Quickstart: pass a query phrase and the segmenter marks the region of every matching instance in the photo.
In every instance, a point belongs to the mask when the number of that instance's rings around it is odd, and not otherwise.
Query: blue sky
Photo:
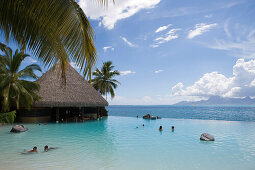
[[[216,0],[212,1],[198,0],[116,0],[115,6],[109,1],[108,8],[100,7],[95,1],[87,0],[80,0],[79,4],[89,18],[96,34],[95,39],[98,55],[98,60],[97,67],[101,67],[102,63],[111,59],[117,70],[121,71],[122,75],[117,78],[121,83],[116,92],[116,96],[113,100],[109,100],[110,104],[129,104],[133,105],[166,104],[172,104],[184,100],[198,100],[205,99],[213,95],[218,95],[224,97],[236,97],[255,96],[255,24],[254,20],[255,12],[255,0]],[[34,58],[30,58],[27,62],[36,62]]]

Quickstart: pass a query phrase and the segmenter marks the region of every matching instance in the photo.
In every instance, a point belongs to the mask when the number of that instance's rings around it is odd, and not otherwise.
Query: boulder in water
[[[20,132],[24,132],[28,130],[28,129],[23,126],[23,125],[17,125],[13,126],[10,132],[19,133]]]
[[[213,136],[207,133],[203,133],[202,135],[201,133],[200,140],[207,141],[214,141],[215,139]]]
[[[142,117],[145,119],[150,119],[151,117],[151,115],[150,114],[146,114],[146,115]]]

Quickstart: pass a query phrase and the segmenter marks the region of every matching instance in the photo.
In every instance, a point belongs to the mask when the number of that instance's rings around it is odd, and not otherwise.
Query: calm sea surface
[[[151,170],[170,170],[174,169],[181,170],[191,169],[228,170],[253,170],[255,166],[255,136],[254,107],[189,107],[157,106],[110,106],[108,108],[110,117],[94,121],[89,121],[82,123],[51,123],[46,125],[30,124],[24,124],[30,129],[26,132],[17,134],[10,133],[11,126],[4,126],[0,127],[0,169],[29,170],[27,169],[52,170],[60,169],[73,170],[81,169],[88,170]],[[204,132],[212,134],[217,139],[213,142],[204,142],[199,140],[200,135]],[[145,120],[140,117],[146,113],[150,113],[154,115],[162,116],[164,118],[157,120]],[[25,149],[30,149],[34,146],[37,146],[39,152],[34,154],[20,154]],[[46,145],[59,148],[48,152],[43,152],[43,147]],[[158,131],[158,126],[163,126],[163,132]],[[171,131],[171,125],[175,125],[175,132]],[[201,120],[203,119],[221,119],[219,120]],[[139,118],[135,118],[138,113]]]
[[[240,121],[255,121],[255,106],[110,106],[107,108],[109,111],[109,115],[115,116],[136,117],[138,114],[139,118],[148,113],[155,116],[160,116],[164,118],[188,119],[194,119],[213,120],[217,120]]]

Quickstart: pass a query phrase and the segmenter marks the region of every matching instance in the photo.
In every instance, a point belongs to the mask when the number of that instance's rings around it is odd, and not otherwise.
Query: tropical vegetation
[[[22,51],[16,50],[14,55],[10,47],[0,43],[0,49],[2,52],[0,55],[0,97],[2,112],[9,112],[11,108],[19,109],[21,106],[26,108],[30,108],[34,101],[38,100],[40,97],[36,93],[39,89],[39,85],[38,83],[26,80],[27,79],[36,79],[37,77],[34,71],[41,71],[41,69],[38,65],[34,64],[29,65],[24,68],[21,68],[21,64],[28,55],[23,53]]]
[[[16,111],[15,110],[10,112],[4,113],[0,113],[0,123],[6,123],[10,124],[14,123],[16,116]]]
[[[65,77],[66,66],[68,62],[72,60],[80,67],[83,72],[84,76],[91,76],[91,70],[95,63],[97,58],[97,52],[94,43],[94,32],[87,17],[76,1],[77,0],[0,0],[0,32],[4,33],[6,41],[8,42],[10,38],[17,42],[23,50],[30,49],[36,57],[42,61],[45,65],[50,66],[58,62],[61,62],[62,76]],[[107,5],[108,0],[98,0],[99,3]]]
[[[113,99],[115,95],[114,89],[116,89],[120,83],[120,82],[113,78],[116,76],[121,74],[120,73],[120,72],[116,70],[113,70],[114,68],[111,61],[107,61],[109,62],[104,62],[102,67],[100,71],[98,68],[93,72],[94,79],[93,77],[92,82],[92,84],[95,89],[101,94],[106,96],[106,100],[107,98],[107,94],[110,94]]]

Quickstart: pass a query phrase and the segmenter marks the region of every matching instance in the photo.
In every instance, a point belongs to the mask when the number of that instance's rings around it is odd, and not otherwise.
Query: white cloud
[[[156,44],[154,44],[149,46],[153,47],[151,48],[156,48],[160,46]]]
[[[230,32],[228,26],[229,28],[228,24],[229,26],[229,18],[224,24],[224,30],[226,34],[229,38],[232,36]]]
[[[79,69],[81,68],[77,66],[75,62],[70,62],[70,64],[73,68],[78,69]]]
[[[121,39],[127,44],[131,47],[136,47],[136,45],[135,45],[129,41],[124,37],[120,36]]]
[[[100,5],[94,1],[88,0],[79,0],[79,5],[90,19],[99,20],[102,25],[106,28],[109,29],[113,29],[116,23],[120,20],[131,17],[140,11],[144,9],[150,9],[156,7],[156,5],[161,1],[159,0],[121,0],[115,1],[115,4],[112,3],[112,1],[109,1],[107,7],[101,7],[100,9]]]
[[[234,1],[223,5],[221,8],[230,8],[246,1]]]
[[[199,23],[201,24],[197,24],[196,23],[195,28],[194,30],[190,30],[188,35],[187,38],[190,39],[191,39],[199,35],[201,35],[206,32],[207,32],[212,29],[212,28],[217,26],[217,25],[216,23],[212,24],[205,25],[207,24],[203,23]]]
[[[207,45],[210,48],[221,50],[225,50],[230,52],[230,56],[231,55],[242,57],[245,58],[255,58],[255,37],[247,37],[247,39],[243,40],[230,41],[224,40],[216,40],[215,43]]]
[[[136,73],[136,72],[129,70],[125,70],[127,71],[120,71],[120,75],[123,76],[130,74],[132,74]]]
[[[161,69],[159,69],[161,70],[157,70],[153,73],[157,73],[155,74],[165,71]]]
[[[111,49],[111,51],[114,51],[114,48],[111,46],[107,46],[103,47],[104,52],[105,52],[109,49]]]
[[[216,36],[214,41],[210,42],[209,41],[202,43],[204,45],[209,48],[220,50],[223,50],[229,53],[229,55],[243,58],[247,58],[251,59],[255,58],[255,29],[250,27],[244,26],[237,23],[238,24],[232,24],[229,19],[225,21],[223,29],[226,35],[226,37],[219,39]]]
[[[215,72],[207,73],[202,76],[199,80],[192,85],[185,88],[181,82],[172,87],[172,91],[173,95],[186,96],[201,96],[206,97],[216,95],[223,97],[238,97],[255,96],[255,60],[246,61],[243,59],[238,59],[236,63],[233,67],[233,76],[228,78],[222,74]]]
[[[157,37],[155,40],[154,38],[155,44],[151,45],[152,48],[156,48],[157,47],[161,44],[165,43],[171,40],[176,39],[178,38],[178,34],[176,32],[182,29],[178,28],[175,28],[177,29],[172,29],[167,32],[164,36]]]
[[[156,33],[166,30],[168,27],[172,25],[173,24],[167,24],[169,25],[162,26],[158,28],[155,32]]]
[[[210,14],[208,15],[203,16],[206,18],[210,18],[214,15]]]
[[[178,83],[174,86],[172,88],[172,94],[176,95],[180,95],[180,97],[183,93],[183,87],[184,87],[183,83],[180,82]]]

